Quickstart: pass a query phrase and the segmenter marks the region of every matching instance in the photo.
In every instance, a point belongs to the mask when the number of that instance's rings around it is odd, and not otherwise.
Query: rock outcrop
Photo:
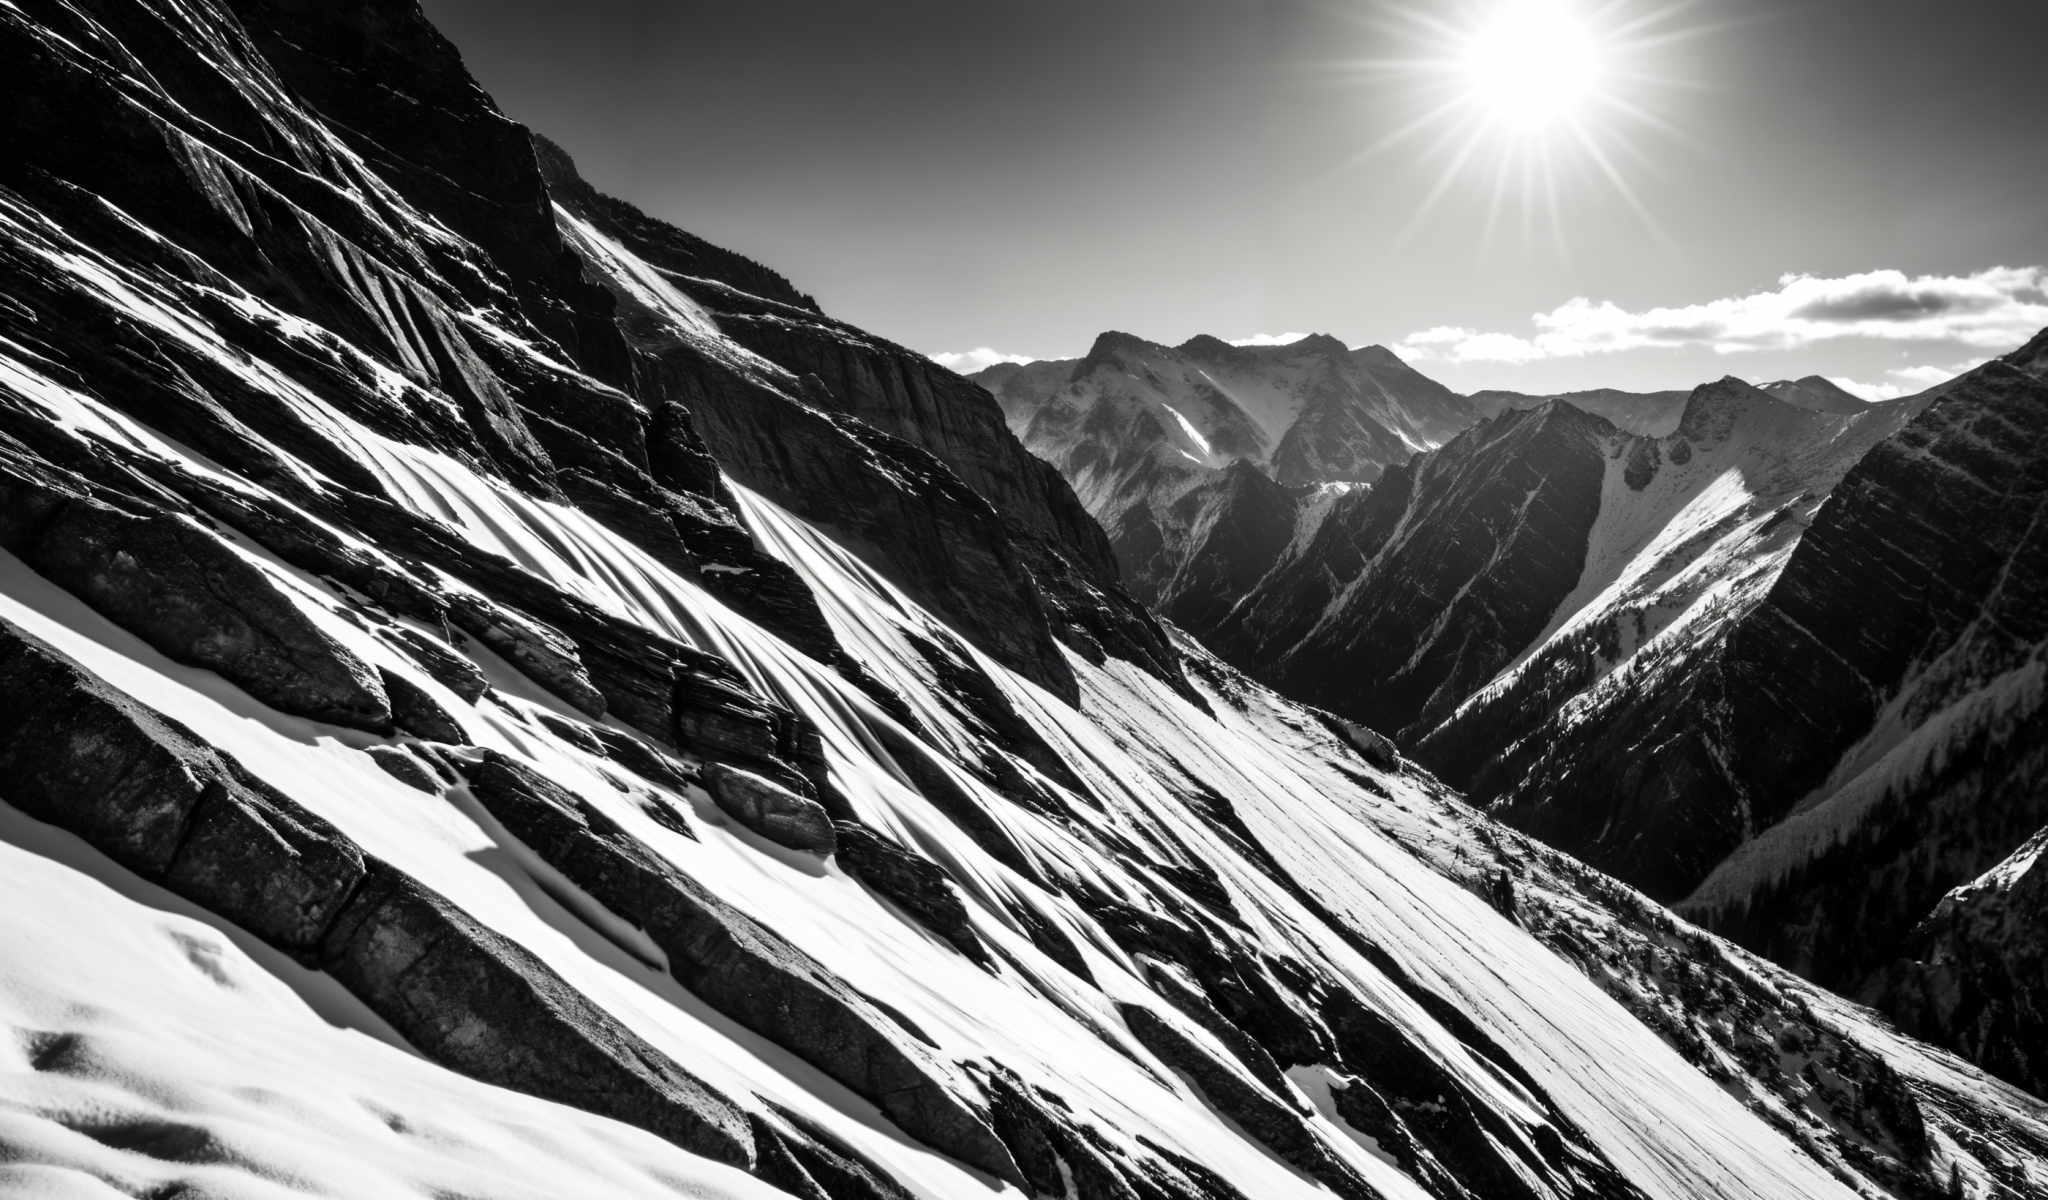
[[[8,802],[88,840],[121,863],[328,972],[431,1059],[478,1078],[611,1115],[719,1160],[750,1164],[754,1146],[737,1107],[621,1027],[523,949],[499,937],[419,882],[362,852],[350,839],[170,720],[135,703],[42,641],[9,623],[0,623],[0,768],[10,779]]]
[[[821,855],[832,855],[836,845],[832,819],[822,805],[760,775],[723,764],[715,764],[704,772],[702,783],[722,811],[747,828],[780,845]]]

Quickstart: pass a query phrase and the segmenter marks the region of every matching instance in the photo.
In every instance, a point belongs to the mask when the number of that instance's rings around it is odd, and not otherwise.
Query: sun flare
[[[1507,208],[1519,207],[1526,230],[1534,213],[1547,213],[1554,241],[1564,249],[1562,196],[1581,175],[1619,196],[1654,234],[1658,226],[1627,174],[1649,163],[1642,142],[1684,136],[1667,114],[1682,88],[1680,45],[1711,30],[1680,23],[1690,0],[1441,0],[1436,4],[1378,7],[1365,20],[1378,42],[1397,53],[1352,64],[1370,79],[1396,84],[1390,103],[1374,103],[1373,112],[1412,113],[1367,150],[1368,156],[1413,143],[1436,165],[1436,177],[1403,235],[1413,231],[1460,181],[1471,180],[1490,190],[1484,227],[1487,236]]]
[[[1569,5],[1548,0],[1509,0],[1468,33],[1457,62],[1470,98],[1490,119],[1522,132],[1539,131],[1557,122],[1578,119],[1601,88],[1605,54],[1599,37]]]

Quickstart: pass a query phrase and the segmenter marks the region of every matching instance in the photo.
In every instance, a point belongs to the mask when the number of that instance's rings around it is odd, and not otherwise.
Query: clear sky
[[[1874,393],[1904,392],[2015,345],[2048,321],[2048,78],[2039,57],[2048,11],[2042,0],[1693,0],[1419,0],[1403,5],[1312,0],[883,0],[752,0],[715,4],[626,0],[423,0],[509,115],[559,140],[598,187],[781,270],[836,315],[951,362],[976,349],[1033,357],[1077,357],[1104,328],[1175,343],[1201,331],[1232,339],[1312,331],[1391,346],[1455,388],[1679,387],[1731,373],[1758,380],[1819,372]]]

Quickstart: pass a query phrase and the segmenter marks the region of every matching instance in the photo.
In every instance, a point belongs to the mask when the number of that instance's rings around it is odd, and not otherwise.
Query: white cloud
[[[1920,365],[1890,370],[1887,374],[1917,391],[1945,382],[1979,365],[1978,361],[1967,361],[1950,366]]]
[[[1229,344],[1237,347],[1277,346],[1290,345],[1311,335],[1301,332],[1287,332],[1276,334],[1255,334],[1245,338],[1229,339]]]
[[[1026,363],[1037,361],[1033,356],[1004,353],[989,347],[979,347],[968,351],[931,353],[928,357],[940,365],[963,375],[977,372],[999,363]]]
[[[1972,359],[1946,366],[1923,364],[1887,370],[1887,381],[1868,383],[1841,377],[1830,377],[1832,382],[1867,399],[1884,400],[1918,393],[1938,384],[1946,382],[1979,365],[1982,359]]]
[[[1914,393],[1923,389],[1890,383],[1871,383],[1840,376],[1829,376],[1829,381],[1862,399],[1869,400],[1887,400]]]
[[[1833,278],[1785,274],[1771,290],[1697,304],[1630,311],[1611,302],[1575,297],[1545,313],[1532,314],[1533,333],[1481,330],[1443,325],[1412,334],[1392,349],[1411,361],[1525,363],[1543,359],[1575,358],[1654,348],[1709,348],[1721,354],[1793,349],[1836,338],[1942,342],[1996,352],[2021,343],[2048,323],[2048,267],[1996,268],[1962,276],[1908,276],[1897,270],[1880,270]]]

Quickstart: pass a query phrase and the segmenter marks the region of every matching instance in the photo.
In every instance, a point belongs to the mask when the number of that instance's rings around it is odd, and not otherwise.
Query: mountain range
[[[2017,1045],[2040,1037],[2039,987],[2019,970],[1936,966],[1986,951],[1945,948],[1926,928],[1953,888],[1982,897],[2045,823],[2037,667],[2043,655],[2034,535],[2048,398],[2042,339],[1919,396],[1865,403],[1820,376],[1753,386],[1731,376],[1684,393],[1474,394],[1461,409],[1402,375],[1412,402],[1467,419],[1462,430],[1389,463],[1377,479],[1284,482],[1259,460],[1177,464],[1169,486],[1156,466],[1176,449],[1150,428],[1100,419],[1116,389],[1010,368],[991,376],[1027,444],[1064,470],[1106,525],[1141,595],[1231,663],[1285,694],[1377,731],[1489,811],[1816,981],[1882,1005],[1920,1034],[1966,1052],[2035,1090],[2048,1083]],[[1081,454],[1054,431],[1091,430]],[[1046,394],[1034,410],[1019,391],[1026,380]],[[1279,349],[1271,363],[1332,338]]]
[[[1611,876],[1498,822],[1364,724],[1285,696],[1146,609],[1092,491],[1027,449],[998,396],[823,310],[795,281],[591,188],[567,152],[508,119],[409,0],[42,0],[0,7],[0,58],[15,83],[0,161],[0,1001],[0,1193],[29,1196],[700,1197],[1484,1200],[2038,1195],[2048,1184],[2048,1110],[2037,1097],[1674,914]],[[1637,441],[1562,405],[1481,415],[1382,353],[1322,344],[1251,353],[1201,341],[1168,353],[1118,339],[1084,394],[1227,482],[1282,497],[1289,520],[1274,571],[1337,535],[1460,486],[1427,463],[1552,445],[1590,459],[1594,525],[1609,487],[1683,493],[1687,455],[1749,467],[1729,414],[1783,401],[1714,388],[1676,435]],[[1817,580],[1852,566],[1865,523],[1830,515],[1843,495],[1874,513],[1932,483],[1988,474],[2028,433],[2024,363],[1963,383],[1883,435],[1854,416],[1797,412],[1876,443],[1824,500],[1783,500]],[[1886,974],[1899,1013],[2014,1079],[2024,1066],[1989,1055],[2030,1013],[1975,1004],[1982,1044],[1951,1035],[1950,980],[2027,974],[2037,843],[1916,927],[1925,971]],[[1952,703],[2020,627],[1963,619],[2000,555],[2023,564],[2032,528],[2001,517],[1998,535],[1942,564],[1948,657],[1902,675],[1925,703]],[[1960,487],[1884,563],[1903,571],[1954,525],[2007,512]],[[1751,609],[1783,627],[1821,597],[1773,590]]]

